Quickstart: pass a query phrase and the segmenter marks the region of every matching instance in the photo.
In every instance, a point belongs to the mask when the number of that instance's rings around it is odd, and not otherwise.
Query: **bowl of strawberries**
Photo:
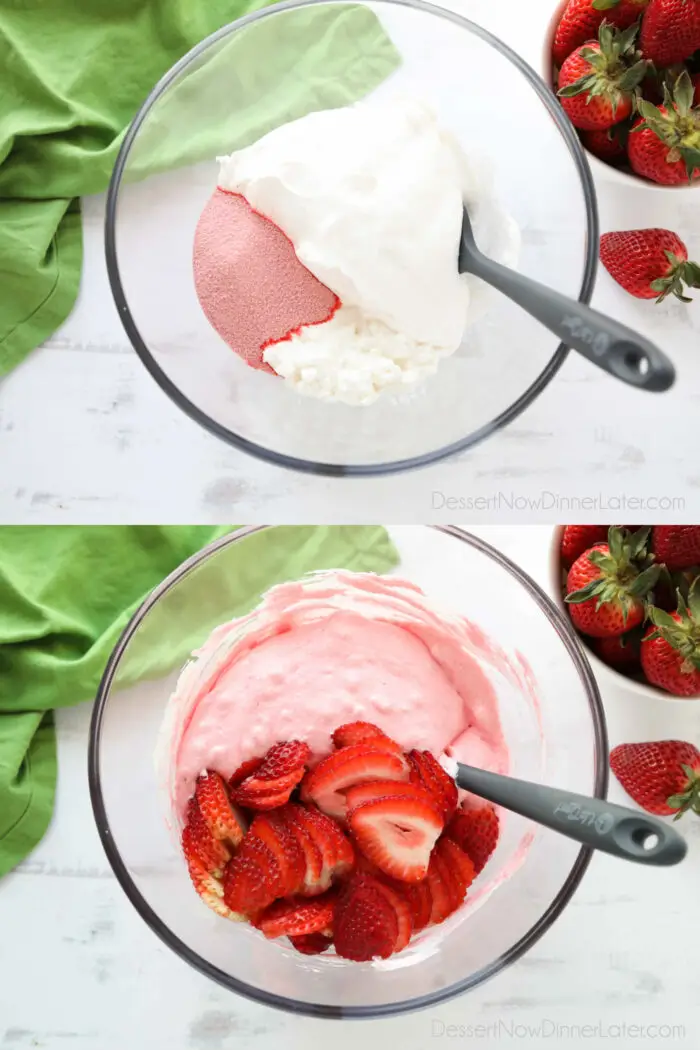
[[[700,0],[565,0],[555,10],[544,45],[543,73],[572,122],[596,172],[624,184],[634,182],[652,188],[696,189],[700,184]]]
[[[307,564],[322,548],[315,535],[305,548],[307,563],[269,558],[271,541],[289,548],[288,529],[269,526],[242,528],[205,549],[170,575],[144,602],[114,648],[95,703],[89,754],[90,791],[99,835],[116,876],[140,916],[174,953],[231,992],[292,1013],[335,1019],[385,1016],[429,1006],[471,990],[518,959],[561,914],[586,871],[590,850],[456,787],[453,766],[458,762],[605,798],[608,756],[605,722],[595,678],[562,612],[530,578],[498,551],[455,526],[387,529],[395,553],[382,572],[362,572],[369,554],[363,548],[339,566]],[[262,549],[268,551],[267,572],[259,566]],[[148,682],[132,687],[148,668]]]
[[[551,555],[553,589],[585,647],[596,673],[609,676],[632,691],[665,700],[686,702],[700,699],[700,526],[643,526],[567,525],[556,528]]]

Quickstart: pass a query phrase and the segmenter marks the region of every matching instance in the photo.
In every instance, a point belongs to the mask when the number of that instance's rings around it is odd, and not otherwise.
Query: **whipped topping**
[[[347,107],[316,112],[279,127],[248,147],[220,160],[219,187],[243,195],[252,207],[273,221],[291,240],[302,264],[341,299],[343,305],[328,323],[303,327],[299,333],[265,349],[264,360],[303,394],[355,404],[370,403],[384,390],[412,384],[435,372],[440,360],[456,350],[482,305],[484,288],[477,278],[456,271],[463,202],[468,205],[478,242],[498,261],[513,266],[518,252],[517,228],[494,199],[487,166],[475,156],[468,159],[452,136],[441,128],[433,111],[419,101],[392,96],[378,100],[371,97]]]

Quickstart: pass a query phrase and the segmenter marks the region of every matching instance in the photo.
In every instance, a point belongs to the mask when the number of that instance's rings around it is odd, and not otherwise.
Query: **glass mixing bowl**
[[[166,828],[164,798],[156,783],[153,758],[159,727],[178,672],[163,667],[158,652],[202,643],[214,625],[226,621],[240,605],[241,554],[253,559],[261,531],[279,527],[246,527],[201,551],[168,577],[141,606],[117,644],[101,683],[92,720],[89,756],[90,789],[96,821],[108,858],[127,896],[155,933],[188,963],[231,990],[265,1004],[299,1013],[331,1018],[367,1017],[393,1014],[437,1003],[477,986],[525,953],[563,910],[578,885],[590,860],[590,850],[513,814],[504,814],[498,848],[472,887],[465,906],[442,925],[424,932],[402,953],[385,961],[357,964],[329,955],[308,958],[265,938],[253,928],[220,918],[196,899],[177,843]],[[599,693],[581,646],[561,614],[534,582],[498,551],[456,527],[408,526],[388,529],[401,558],[393,573],[414,582],[445,609],[465,615],[485,633],[475,632],[480,665],[496,693],[513,775],[604,797],[607,789],[607,739]],[[134,688],[132,682],[144,673],[144,662],[160,668],[153,680]]]
[[[590,301],[597,260],[598,226],[594,186],[580,142],[549,88],[518,55],[482,28],[455,13],[415,0],[356,3],[305,0],[261,9],[220,30],[193,49],[157,85],[130,126],[119,155],[109,190],[106,230],[107,263],[113,294],[126,332],[147,369],[173,401],[199,423],[234,446],[276,464],[326,475],[373,475],[422,466],[475,444],[512,420],[547,386],[568,353],[553,335],[508,300],[494,293],[490,311],[467,329],[462,346],[424,383],[396,396],[385,393],[373,405],[354,407],[301,396],[278,377],[248,368],[214,331],[198,304],[192,272],[192,250],[196,222],[218,179],[217,157],[253,142],[268,130],[312,110],[332,108],[374,91],[399,88],[430,103],[441,121],[469,153],[476,152],[490,164],[495,193],[523,231],[519,270],[574,298]]]

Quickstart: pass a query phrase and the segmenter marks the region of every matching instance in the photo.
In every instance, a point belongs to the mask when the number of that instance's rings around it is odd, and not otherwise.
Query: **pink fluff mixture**
[[[226,343],[253,368],[276,374],[263,358],[265,347],[289,338],[303,327],[328,321],[340,306],[339,298],[315,277],[297,258],[293,244],[278,226],[252,208],[243,196],[217,188],[202,212],[195,233],[193,259],[195,288],[201,307],[211,325]]]

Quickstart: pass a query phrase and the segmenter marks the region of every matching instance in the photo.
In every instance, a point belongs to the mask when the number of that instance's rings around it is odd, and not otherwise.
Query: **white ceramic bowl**
[[[629,172],[623,171],[605,163],[586,149],[588,159],[594,179],[604,178],[622,187],[642,187],[657,193],[661,192],[686,193],[697,191],[700,187],[700,178],[693,183],[671,186],[658,184]],[[569,0],[560,0],[555,5],[544,37],[541,65],[541,74],[547,85],[553,89],[553,76],[552,47],[556,28]]]
[[[682,704],[700,700],[700,695],[691,697],[676,697],[652,685],[635,680],[617,671],[602,661],[595,653],[584,635],[578,634],[579,639],[585,649],[588,660],[603,691],[607,684],[622,688],[641,696],[674,704]],[[561,611],[568,617],[568,610],[562,596],[562,570],[560,560],[561,538],[564,526],[559,525],[553,529],[549,557],[549,588],[551,596]]]

